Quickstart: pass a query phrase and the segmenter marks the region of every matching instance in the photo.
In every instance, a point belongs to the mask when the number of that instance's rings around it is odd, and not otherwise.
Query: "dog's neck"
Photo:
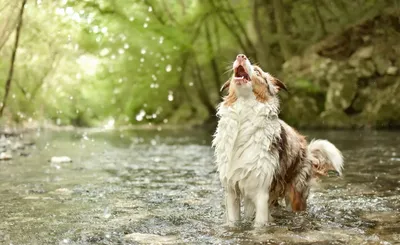
[[[245,85],[241,86],[236,86],[235,91],[236,91],[236,95],[238,99],[251,100],[256,100],[256,96],[254,95],[252,86],[248,86]]]

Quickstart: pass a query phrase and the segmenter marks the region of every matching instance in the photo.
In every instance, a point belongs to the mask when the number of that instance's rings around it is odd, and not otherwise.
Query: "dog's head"
[[[226,97],[226,101],[228,105],[232,104],[237,98],[242,97],[248,97],[255,96],[256,99],[261,102],[267,102],[270,98],[275,97],[281,89],[288,91],[286,85],[276,78],[272,76],[268,73],[263,71],[259,66],[252,65],[248,58],[242,54],[238,54],[233,64],[233,76],[221,87],[221,91],[222,91],[228,88],[229,92],[228,96]]]

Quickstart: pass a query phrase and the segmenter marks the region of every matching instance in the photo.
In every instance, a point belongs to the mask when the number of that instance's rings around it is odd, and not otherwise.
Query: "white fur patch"
[[[240,97],[231,107],[227,107],[222,104],[218,107],[218,112],[217,114],[220,118],[213,142],[215,149],[215,155],[221,182],[225,186],[229,184],[234,184],[246,178],[250,172],[256,176],[257,181],[264,182],[266,177],[272,181],[275,171],[279,165],[279,156],[269,151],[274,139],[280,135],[280,127],[278,119],[278,101],[273,99],[268,103],[261,103],[253,99],[247,99]]]
[[[319,150],[323,152],[326,156],[334,169],[341,175],[342,174],[343,164],[343,158],[342,154],[333,144],[326,140],[323,140],[320,139],[316,140],[312,140],[307,148],[311,151],[315,150]]]

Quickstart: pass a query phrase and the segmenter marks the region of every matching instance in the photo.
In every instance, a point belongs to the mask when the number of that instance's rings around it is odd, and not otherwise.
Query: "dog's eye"
[[[261,74],[259,70],[255,69],[254,70],[257,76],[261,76]]]

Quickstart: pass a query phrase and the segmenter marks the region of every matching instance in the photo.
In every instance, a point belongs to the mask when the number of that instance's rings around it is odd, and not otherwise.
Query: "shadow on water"
[[[308,212],[295,214],[279,208],[272,211],[276,222],[263,230],[254,230],[248,224],[232,229],[222,227],[224,211],[222,199],[223,195],[213,162],[213,152],[210,146],[211,133],[202,131],[135,131],[91,133],[67,132],[41,132],[29,157],[17,157],[10,161],[0,161],[0,244],[124,244],[152,243],[167,244],[181,243],[204,244],[252,244],[259,241],[265,244],[397,244],[400,240],[400,132],[338,131],[306,131],[309,138],[327,138],[343,150],[346,162],[344,176],[325,179],[315,187],[310,198]],[[73,159],[72,163],[49,163],[50,156],[67,155]]]

